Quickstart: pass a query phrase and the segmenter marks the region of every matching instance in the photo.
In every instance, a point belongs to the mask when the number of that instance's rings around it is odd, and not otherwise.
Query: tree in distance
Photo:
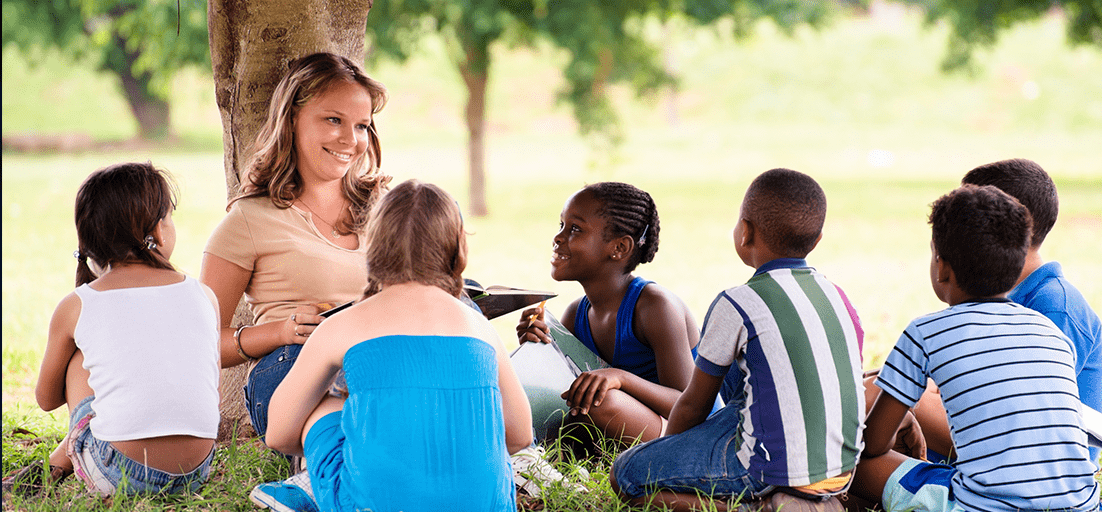
[[[123,94],[139,127],[139,137],[149,140],[163,139],[170,135],[169,94],[171,81],[177,70],[190,65],[209,68],[205,7],[202,3],[165,0],[55,0],[49,1],[27,0],[3,0],[3,47],[13,45],[33,57],[33,52],[53,48],[71,58],[91,57],[100,70],[110,72],[118,77]]]

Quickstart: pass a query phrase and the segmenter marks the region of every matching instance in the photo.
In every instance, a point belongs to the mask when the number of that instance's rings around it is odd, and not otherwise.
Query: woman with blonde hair
[[[245,390],[245,398],[254,429],[263,436],[267,425],[267,408],[272,392],[291,368],[301,347],[324,317],[318,315],[326,308],[360,298],[367,283],[364,228],[370,209],[391,178],[378,172],[382,154],[373,118],[387,102],[384,86],[366,76],[360,66],[345,57],[319,52],[293,61],[273,93],[267,118],[259,132],[245,173],[241,193],[230,202],[227,215],[212,234],[205,250],[200,279],[218,296],[221,324],[220,354],[223,368],[247,362],[252,365]],[[244,295],[254,321],[235,328],[231,326],[236,306]]]

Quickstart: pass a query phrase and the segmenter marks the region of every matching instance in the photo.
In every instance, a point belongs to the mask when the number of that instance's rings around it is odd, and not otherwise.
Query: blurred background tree
[[[533,46],[549,42],[569,55],[562,66],[564,82],[558,100],[571,106],[579,131],[588,137],[592,154],[599,158],[613,154],[622,137],[619,119],[607,93],[610,84],[625,84],[639,96],[677,86],[678,78],[669,62],[662,62],[662,50],[669,43],[647,28],[675,21],[701,25],[732,27],[737,37],[751,36],[759,20],[768,19],[786,33],[804,25],[820,27],[829,22],[832,12],[864,8],[881,0],[840,0],[821,2],[790,0],[615,0],[596,2],[577,0],[378,0],[363,2],[360,11],[373,10],[366,23],[369,59],[387,58],[402,62],[418,52],[424,36],[440,34],[447,43],[451,62],[466,91],[465,118],[468,142],[469,207],[473,215],[487,214],[485,165],[487,85],[491,71],[494,45]],[[270,29],[278,20],[265,20],[265,9],[282,12],[276,0],[249,2],[250,9],[227,10],[224,17],[210,22],[229,36],[208,39],[207,4],[166,0],[3,0],[3,45],[16,47],[28,56],[51,48],[73,57],[91,57],[100,68],[116,75],[143,139],[162,139],[171,133],[168,86],[177,71],[190,65],[210,69],[212,46],[216,63],[254,46],[267,62],[284,61],[307,49],[335,51],[359,58],[364,42],[349,35],[349,28],[358,25],[332,7],[321,10],[322,16],[293,18],[284,26]],[[1059,0],[1051,3],[1028,0],[904,0],[925,10],[928,24],[947,23],[952,29],[943,66],[947,69],[967,68],[976,49],[993,44],[1001,30],[1056,10],[1068,19],[1068,41],[1102,48],[1102,4],[1096,0]],[[218,78],[218,73],[240,73],[239,66],[215,65],[216,85],[223,117],[228,194],[237,188],[237,164],[251,139],[251,129],[226,110],[231,91],[239,108],[247,102],[263,105],[279,74],[268,69],[244,86],[229,90]],[[210,13],[222,12],[231,2],[210,0]],[[300,12],[317,2],[297,2]]]
[[[499,43],[514,46],[532,46],[545,39],[570,54],[563,71],[566,84],[558,99],[571,104],[580,132],[589,138],[596,152],[613,150],[621,140],[618,117],[605,91],[610,83],[626,83],[640,96],[677,84],[676,76],[661,62],[661,41],[647,35],[645,29],[648,18],[664,22],[679,17],[701,24],[709,24],[726,17],[732,18],[737,35],[748,35],[757,20],[768,17],[787,32],[803,22],[816,26],[824,22],[833,5],[826,2],[794,2],[782,0],[623,0],[594,2],[582,0],[376,0],[367,24],[371,50],[369,58],[391,58],[402,62],[418,51],[419,42],[428,34],[441,34],[448,44],[450,57],[467,90],[465,117],[468,135],[469,207],[474,216],[487,215],[485,171],[486,93],[492,65],[492,45]]]
[[[1068,21],[1067,28],[1068,42],[1074,45],[1090,45],[1102,50],[1102,2],[1095,0],[1067,0],[1047,1],[1025,0],[911,0],[907,2],[921,6],[925,11],[928,26],[947,21],[951,28],[948,50],[942,62],[943,70],[968,70],[973,64],[972,56],[975,50],[982,47],[991,47],[997,42],[999,32],[1021,22],[1036,19],[1049,12],[1062,12]]]
[[[139,128],[138,136],[143,139],[160,140],[171,135],[169,85],[176,71],[186,66],[210,67],[205,6],[201,3],[164,0],[3,0],[2,42],[5,48],[12,44],[29,55],[53,48],[73,58],[91,57],[101,69],[115,75]]]

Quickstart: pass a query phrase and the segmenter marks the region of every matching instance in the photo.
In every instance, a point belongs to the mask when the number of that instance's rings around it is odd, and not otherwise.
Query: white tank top
[[[97,291],[85,284],[74,291],[82,303],[74,334],[75,344],[84,354],[84,367],[90,372],[89,383],[95,394],[91,407],[96,415],[89,424],[95,437],[107,441],[124,441],[171,435],[187,435],[212,439],[216,437],[219,418],[219,378],[220,364],[218,319],[214,307],[198,281],[186,276],[182,282],[168,285]]]

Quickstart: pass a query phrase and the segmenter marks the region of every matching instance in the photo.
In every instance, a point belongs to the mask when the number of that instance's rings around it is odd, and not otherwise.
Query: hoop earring
[[[144,239],[144,241],[148,250],[155,250],[158,246],[153,236],[148,234]]]

